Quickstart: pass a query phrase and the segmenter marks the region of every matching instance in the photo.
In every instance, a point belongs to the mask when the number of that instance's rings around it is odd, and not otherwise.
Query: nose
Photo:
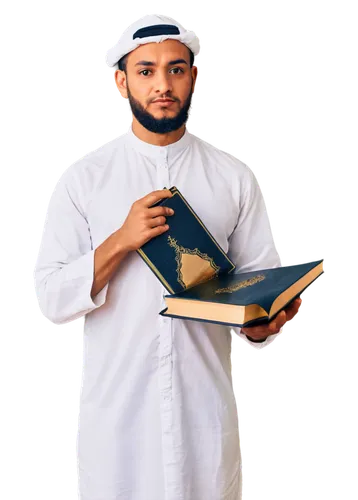
[[[167,73],[166,69],[163,71],[157,71],[155,83],[155,92],[159,95],[156,97],[164,96],[168,93],[172,93],[172,88],[171,75]],[[166,97],[170,97],[169,95]]]

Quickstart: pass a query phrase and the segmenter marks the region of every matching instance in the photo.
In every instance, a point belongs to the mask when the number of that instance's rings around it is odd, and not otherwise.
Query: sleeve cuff
[[[77,262],[76,270],[76,274],[81,278],[86,277],[83,281],[83,289],[81,294],[79,295],[83,297],[83,303],[82,308],[87,311],[85,314],[99,307],[104,304],[108,290],[109,282],[92,298],[91,295],[91,291],[94,279],[94,259],[95,249],[94,249],[82,256]]]
[[[58,324],[67,323],[87,314],[103,305],[106,300],[109,282],[102,288],[95,297],[91,298],[91,293],[94,277],[94,256],[95,250],[91,250],[66,266],[62,269],[63,273],[59,273],[51,283],[51,289],[57,292],[48,293],[47,302],[47,307],[48,311],[46,315],[54,322]]]

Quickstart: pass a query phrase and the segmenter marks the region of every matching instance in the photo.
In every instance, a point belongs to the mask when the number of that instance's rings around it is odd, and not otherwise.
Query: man
[[[78,460],[81,500],[239,500],[241,496],[241,463],[237,413],[231,378],[231,329],[223,325],[162,317],[158,313],[165,305],[166,290],[136,252],[144,243],[168,230],[171,214],[166,207],[149,208],[158,200],[172,195],[165,187],[177,186],[241,272],[280,266],[261,192],[253,173],[244,163],[189,133],[186,124],[197,75],[193,61],[200,48],[197,37],[171,18],[155,15],[144,17],[129,27],[107,55],[108,66],[120,65],[115,74],[115,82],[122,96],[129,99],[134,121],[127,132],[77,161],[63,174],[50,200],[42,243],[35,269],[36,289],[41,310],[53,323],[62,324],[85,315],[84,348],[84,367],[78,439]],[[284,323],[297,313],[301,300],[297,300],[267,326],[232,329],[252,345],[263,347],[276,337]]]

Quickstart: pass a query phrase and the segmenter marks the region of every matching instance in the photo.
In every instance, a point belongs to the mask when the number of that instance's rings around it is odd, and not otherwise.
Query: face
[[[164,134],[178,129],[187,121],[197,74],[197,67],[190,68],[190,62],[189,49],[179,41],[170,39],[160,43],[151,43],[140,46],[128,55],[127,64],[127,75],[118,69],[115,74],[117,86],[123,96],[129,99],[132,112],[136,119],[148,130],[155,133]],[[155,100],[169,98],[171,102],[154,102]]]

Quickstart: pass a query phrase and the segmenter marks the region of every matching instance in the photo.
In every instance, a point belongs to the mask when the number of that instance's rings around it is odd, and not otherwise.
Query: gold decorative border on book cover
[[[235,269],[235,265],[228,256],[219,245],[218,243],[212,236],[208,231],[208,230],[190,206],[186,201],[177,188],[173,187],[170,191],[171,191],[173,196],[178,195],[180,196],[182,200],[203,228],[208,236],[209,236],[215,245],[225,257],[232,265],[232,268],[227,272],[230,273]],[[164,286],[173,294],[175,293],[173,289],[158,269],[152,262],[141,248],[137,250],[142,257],[148,265],[158,277]],[[186,286],[182,284],[183,288],[187,288]],[[205,253],[201,255],[206,255]]]
[[[246,280],[240,281],[234,284],[229,286],[229,287],[217,289],[215,292],[216,294],[223,293],[230,293],[238,291],[240,289],[245,288],[249,286],[251,286],[265,279],[264,275],[260,274],[260,275],[255,276]]]
[[[181,284],[183,288],[187,289],[195,285],[213,278],[213,277],[219,273],[220,267],[215,264],[214,260],[205,253],[200,252],[198,248],[193,249],[186,248],[180,245],[178,245],[177,240],[168,235],[168,240],[169,244],[175,251],[176,255],[175,259],[177,264],[177,281]]]
[[[230,273],[236,267],[235,265],[228,256],[223,250],[218,243],[208,231],[208,230],[193,210],[185,199],[178,190],[178,189],[174,187],[174,189],[172,192],[173,196],[175,195],[179,195],[188,208],[192,213],[203,228],[208,235],[212,240],[218,249],[232,265],[233,267],[227,272]]]

